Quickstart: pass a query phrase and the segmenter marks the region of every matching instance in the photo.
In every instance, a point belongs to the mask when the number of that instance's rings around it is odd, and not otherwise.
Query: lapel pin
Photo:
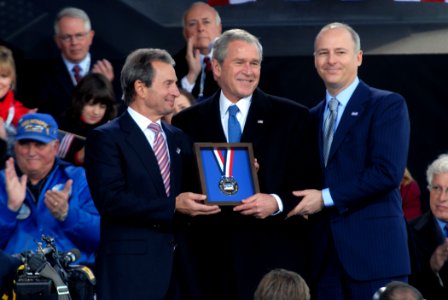
[[[176,153],[179,154],[180,154],[181,150],[180,148],[176,148]]]
[[[259,124],[263,124],[265,122],[262,120],[257,120],[258,125]]]
[[[358,116],[358,112],[351,112],[351,116]]]

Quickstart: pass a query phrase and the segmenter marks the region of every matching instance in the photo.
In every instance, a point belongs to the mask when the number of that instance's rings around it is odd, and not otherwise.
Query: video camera
[[[19,269],[14,289],[18,299],[22,299],[26,300],[30,299],[49,299],[67,300],[71,299],[82,300],[90,300],[94,299],[94,294],[95,278],[92,272],[87,266],[77,265],[72,265],[80,256],[80,251],[77,249],[73,249],[67,252],[60,252],[56,249],[55,240],[51,237],[42,234],[42,242],[37,242],[37,252],[27,251],[15,256],[21,260],[23,264]]]

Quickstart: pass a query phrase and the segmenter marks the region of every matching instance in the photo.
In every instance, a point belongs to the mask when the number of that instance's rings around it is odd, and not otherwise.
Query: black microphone
[[[62,252],[61,259],[61,263],[65,266],[67,266],[72,263],[79,259],[81,255],[80,251],[77,249],[75,248],[71,250],[63,253]]]

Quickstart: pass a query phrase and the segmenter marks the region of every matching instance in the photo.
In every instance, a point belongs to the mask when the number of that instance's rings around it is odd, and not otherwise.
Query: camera
[[[36,300],[34,299],[44,300],[57,299],[90,300],[94,299],[94,294],[95,278],[92,271],[86,266],[73,264],[80,256],[80,252],[77,248],[66,252],[61,252],[57,250],[54,238],[42,234],[41,242],[37,242],[37,248],[36,252],[28,251],[15,255],[22,263],[18,270],[14,290],[18,300]]]

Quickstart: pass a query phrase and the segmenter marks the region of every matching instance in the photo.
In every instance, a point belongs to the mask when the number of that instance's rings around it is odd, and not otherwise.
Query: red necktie
[[[165,188],[167,196],[171,195],[170,194],[170,164],[168,155],[168,151],[164,136],[161,132],[161,128],[159,124],[155,123],[151,123],[148,128],[155,132],[155,138],[153,146],[153,150],[155,155],[157,159],[163,181]]]
[[[203,60],[203,61],[205,65],[205,70],[206,72],[210,72],[212,70],[210,58],[206,56],[205,56]]]
[[[72,73],[73,72],[76,83],[80,83],[78,82],[80,81],[82,77],[80,73],[81,69],[79,65],[75,65],[72,69]]]

